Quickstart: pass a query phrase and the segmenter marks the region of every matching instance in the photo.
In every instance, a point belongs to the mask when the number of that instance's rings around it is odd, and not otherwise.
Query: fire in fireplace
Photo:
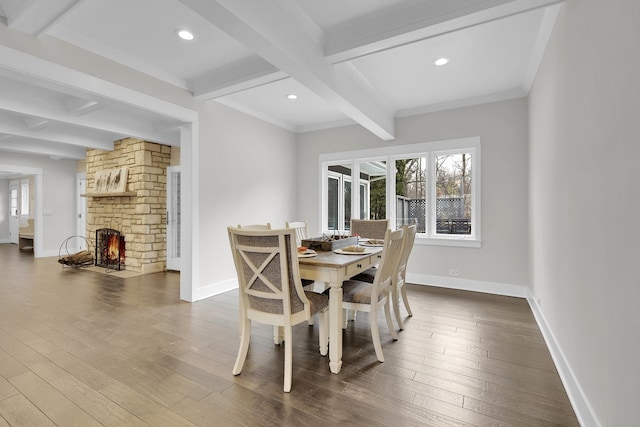
[[[104,267],[113,270],[122,270],[125,266],[125,240],[123,235],[119,231],[112,229],[104,228],[96,230],[95,263],[96,266]]]

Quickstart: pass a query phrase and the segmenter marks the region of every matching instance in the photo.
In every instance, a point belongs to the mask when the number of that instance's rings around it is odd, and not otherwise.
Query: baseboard
[[[59,258],[60,253],[59,252],[58,250],[44,250],[38,254],[37,258],[54,257]],[[67,255],[66,253],[63,255]]]
[[[204,286],[197,289],[197,294],[195,300],[196,301],[200,300],[223,293],[238,288],[238,282],[236,277],[231,279]]]
[[[11,243],[9,239],[0,239],[0,244],[7,244]]]
[[[527,300],[545,340],[563,384],[579,422],[582,427],[597,427],[601,425],[596,416],[594,411],[582,389],[561,349],[545,319],[541,309],[531,291],[528,290]]]
[[[487,293],[515,297],[525,298],[529,305],[550,352],[559,375],[579,422],[582,427],[597,427],[601,426],[580,385],[546,321],[539,306],[529,288],[525,286],[472,280],[450,277],[415,274],[407,273],[407,283]]]
[[[492,282],[464,279],[457,277],[451,277],[427,275],[411,273],[407,273],[406,281],[408,283],[433,286],[494,294],[508,296],[526,298],[528,290],[526,286]]]

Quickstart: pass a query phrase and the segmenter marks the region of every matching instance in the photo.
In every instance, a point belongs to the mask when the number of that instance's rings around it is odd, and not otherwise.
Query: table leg
[[[339,284],[331,284],[329,295],[329,315],[330,319],[329,336],[329,357],[330,361],[329,365],[332,373],[336,374],[340,372],[342,364],[342,305],[343,291]]]

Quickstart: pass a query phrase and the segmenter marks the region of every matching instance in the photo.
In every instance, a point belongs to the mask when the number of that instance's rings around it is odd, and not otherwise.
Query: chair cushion
[[[365,282],[353,280],[348,280],[343,282],[343,302],[348,302],[360,304],[371,304],[371,300],[372,284]],[[378,297],[379,302],[385,296],[381,293]],[[323,294],[328,294],[331,289],[326,289]]]
[[[312,315],[322,310],[328,306],[329,300],[328,295],[321,294],[314,292],[309,291],[305,291],[305,295],[310,302],[310,311]]]
[[[371,283],[373,283],[376,274],[378,270],[377,268],[372,267],[357,275],[352,278],[352,280],[361,281]]]

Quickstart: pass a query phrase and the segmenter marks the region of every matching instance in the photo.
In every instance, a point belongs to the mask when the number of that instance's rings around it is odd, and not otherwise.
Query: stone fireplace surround
[[[171,147],[132,138],[115,141],[113,151],[90,149],[86,151],[87,205],[87,218],[86,237],[95,245],[95,233],[97,229],[108,228],[118,230],[125,236],[126,252],[126,269],[139,273],[150,273],[164,271],[166,267],[166,171],[171,159]],[[95,171],[127,167],[128,173],[126,195],[108,196],[91,194],[95,184]]]

